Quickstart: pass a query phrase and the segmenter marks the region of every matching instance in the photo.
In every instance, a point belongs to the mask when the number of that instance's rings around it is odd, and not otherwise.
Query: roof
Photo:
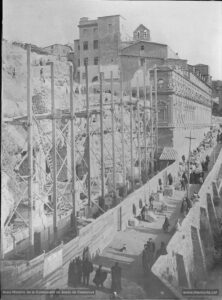
[[[141,40],[134,42],[131,44],[121,49],[121,50],[125,50],[126,48],[131,47],[137,44],[141,43],[154,44],[163,46],[167,46],[169,45],[155,42],[153,42],[145,40]]]
[[[118,14],[114,15],[111,15],[98,17],[98,19],[102,18],[106,18],[113,17],[122,16]]]
[[[137,31],[140,27],[142,27],[148,31],[150,31],[147,27],[142,24],[140,24],[133,32]]]
[[[69,47],[71,49],[73,48],[71,46],[67,44],[62,44],[57,43],[47,46],[41,48],[44,49],[48,48],[52,46],[56,46],[59,45],[57,46]]]
[[[178,154],[176,150],[172,148],[168,147],[164,147],[163,151],[159,159],[160,160],[177,160],[178,156]]]

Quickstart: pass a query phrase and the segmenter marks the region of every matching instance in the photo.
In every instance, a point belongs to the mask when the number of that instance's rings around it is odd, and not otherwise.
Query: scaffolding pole
[[[154,72],[154,81],[155,95],[154,93],[155,97],[155,134],[156,142],[155,140],[156,144],[156,157],[157,159],[158,151],[158,107],[157,90],[157,68],[155,65]]]
[[[152,85],[150,83],[150,108],[151,106],[150,114],[150,118],[151,128],[150,132],[151,138],[150,137],[151,145],[151,174],[153,174],[154,168],[154,145],[153,140],[154,136],[153,123],[153,97],[152,93],[153,89]]]
[[[57,158],[56,139],[56,117],[55,119],[56,112],[54,94],[54,62],[51,62],[50,67],[51,65],[51,104],[52,124],[52,150],[53,170],[53,210],[54,208],[53,215],[53,223],[54,237],[54,241],[57,242],[57,220],[58,216],[57,205]]]
[[[145,170],[145,183],[147,180],[147,143],[146,126],[146,101],[147,103],[146,94],[146,60],[145,60],[143,72],[143,83],[144,99],[144,116],[143,120],[144,126],[143,125],[144,137],[144,154]]]
[[[130,154],[131,170],[132,189],[134,192],[134,169],[133,152],[133,112],[132,95],[131,86],[131,82],[129,82],[129,86],[130,100]]]
[[[74,112],[73,93],[73,66],[70,65],[70,104],[71,124],[71,164],[72,182],[72,186],[71,190],[72,198],[72,203],[73,207],[72,212],[72,224],[74,227],[75,236],[77,233],[76,214],[76,173],[75,168],[76,170],[75,160],[76,162],[75,153],[75,138],[74,119]]]
[[[141,186],[141,151],[140,134],[140,114],[139,97],[139,84],[138,75],[137,77],[137,114],[138,128],[137,132],[138,146],[138,159],[139,175],[139,182]]]
[[[91,159],[90,154],[91,156],[90,149],[90,125],[89,104],[89,94],[88,77],[88,66],[86,62],[85,66],[86,84],[86,106],[87,124],[87,129],[88,147],[87,151],[88,153],[88,159],[87,163],[88,167],[88,208],[92,207],[91,206]]]
[[[120,96],[121,114],[121,133],[122,151],[122,159],[123,177],[124,195],[125,196],[126,181],[126,177],[125,160],[125,151],[124,134],[124,121],[123,104],[123,83],[122,72],[120,72]]]
[[[28,45],[27,50],[27,108],[28,136],[28,175],[29,173],[28,180],[28,193],[29,207],[28,211],[29,215],[29,257],[31,258],[33,254],[34,246],[34,239],[33,218],[33,134],[32,121],[33,123],[32,116],[33,118],[32,107],[31,86],[31,45]]]
[[[101,191],[102,203],[104,203],[105,199],[105,180],[104,163],[104,138],[103,117],[103,80],[103,74],[101,71],[99,75],[100,79],[100,119],[101,141]]]
[[[116,195],[116,163],[115,146],[115,128],[114,111],[114,106],[113,89],[113,73],[112,70],[110,74],[111,80],[111,105],[112,123],[112,151],[113,169],[112,175],[113,177],[113,182],[114,198]]]

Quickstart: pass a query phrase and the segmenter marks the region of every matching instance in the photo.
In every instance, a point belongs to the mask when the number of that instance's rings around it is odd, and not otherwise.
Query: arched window
[[[140,36],[140,31],[138,31],[137,33],[137,37],[139,40]]]
[[[144,30],[144,38],[147,38],[147,30]]]

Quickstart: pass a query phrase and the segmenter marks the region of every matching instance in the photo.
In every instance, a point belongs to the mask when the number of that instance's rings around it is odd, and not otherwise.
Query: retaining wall
[[[207,278],[207,271],[213,266],[213,254],[214,246],[213,233],[218,230],[218,225],[215,207],[218,203],[217,193],[221,192],[218,189],[221,184],[222,178],[221,174],[222,160],[222,149],[216,163],[206,179],[199,192],[200,201],[195,204],[183,221],[181,226],[181,230],[176,232],[170,241],[167,247],[168,254],[159,257],[152,268],[152,272],[167,286],[173,291],[175,295],[182,299],[185,296],[182,296],[182,289],[187,288],[202,288]],[[220,175],[220,180],[217,179]]]
[[[53,287],[54,285],[58,286],[58,282],[62,282],[63,271],[67,270],[69,262],[77,256],[81,256],[84,248],[88,245],[92,258],[100,254],[103,250],[112,240],[118,230],[125,230],[128,225],[128,221],[133,215],[133,206],[134,204],[138,215],[140,209],[139,204],[142,200],[143,205],[148,198],[150,192],[157,192],[158,180],[161,179],[163,183],[166,182],[167,174],[171,173],[174,178],[176,179],[178,171],[178,163],[177,161],[160,172],[155,176],[146,184],[127,196],[120,204],[105,213],[91,223],[80,229],[79,236],[67,243],[60,246],[46,254],[44,253],[31,261],[24,261],[19,268],[17,261],[9,261],[3,260],[1,263],[2,277],[6,274],[10,274],[11,282],[5,279],[2,283],[3,288],[12,287],[24,287],[28,285],[29,287]],[[45,272],[46,264],[50,261],[60,261],[56,268],[52,269],[49,274]],[[11,273],[7,266],[7,265],[11,265]]]

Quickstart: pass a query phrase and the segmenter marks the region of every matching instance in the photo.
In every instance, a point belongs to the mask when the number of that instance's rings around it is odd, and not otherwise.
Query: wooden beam
[[[130,153],[131,169],[131,173],[132,187],[133,192],[135,187],[134,180],[134,166],[133,149],[133,105],[130,105]],[[131,82],[129,82],[129,88],[130,98],[130,102],[131,104],[132,97]]]
[[[87,126],[86,131],[87,129],[88,147],[87,151],[88,155],[88,159],[87,163],[88,167],[88,207],[90,210],[91,204],[91,160],[90,143],[90,125],[89,120],[90,122],[89,107],[89,93],[88,76],[88,66],[89,65],[85,64],[86,83],[86,108],[87,122]]]
[[[114,196],[116,196],[116,163],[115,146],[115,117],[114,119],[115,113],[114,105],[113,90],[113,73],[111,70],[111,107],[112,125],[112,161],[113,159],[112,164],[113,170],[112,174],[113,178],[113,184]]]
[[[138,75],[137,77],[137,114],[138,128],[137,132],[138,148],[138,155],[139,171],[139,181],[141,185],[141,151],[140,134],[140,113],[139,96],[139,84]]]
[[[122,152],[122,163],[123,177],[124,195],[125,197],[126,181],[126,176],[125,159],[125,149],[124,132],[124,118],[123,107],[124,103],[123,98],[123,75],[121,70],[120,75],[120,99],[121,107],[120,105],[121,113],[121,134]]]
[[[102,201],[105,201],[105,178],[104,161],[104,134],[103,121],[104,123],[103,116],[103,74],[101,71],[99,75],[100,79],[100,129],[101,147],[101,193]]]
[[[33,123],[32,116],[32,106],[31,85],[31,45],[28,45],[27,50],[27,110],[28,132],[28,201],[29,199],[28,204],[29,210],[28,208],[29,222],[29,258],[31,259],[33,255],[34,245],[34,239],[33,218],[33,134],[32,121]]]
[[[157,89],[157,68],[155,65],[154,72],[154,81],[155,95],[154,93],[155,97],[155,136],[156,142],[155,140],[156,148],[156,154],[158,154],[158,106]]]
[[[57,205],[57,160],[56,141],[56,119],[54,118],[56,110],[55,108],[54,89],[54,62],[51,62],[51,104],[52,124],[52,150],[53,170],[53,210],[54,208],[53,215],[53,222],[54,238],[55,244],[57,241],[57,220],[58,216]]]
[[[145,170],[145,180],[147,180],[147,141],[146,124],[146,101],[147,103],[146,94],[146,60],[145,60],[143,72],[143,83],[144,99],[144,108],[143,106],[144,114],[143,123],[144,139],[144,154]]]
[[[77,228],[76,215],[76,166],[75,147],[75,132],[74,121],[74,117],[75,111],[74,113],[73,93],[73,67],[74,66],[70,65],[70,91],[70,106],[71,122],[70,126],[71,132],[70,138],[71,150],[71,169],[72,179],[71,183],[72,185],[71,189],[72,199],[72,224],[74,227],[74,232],[76,236],[78,232]]]

